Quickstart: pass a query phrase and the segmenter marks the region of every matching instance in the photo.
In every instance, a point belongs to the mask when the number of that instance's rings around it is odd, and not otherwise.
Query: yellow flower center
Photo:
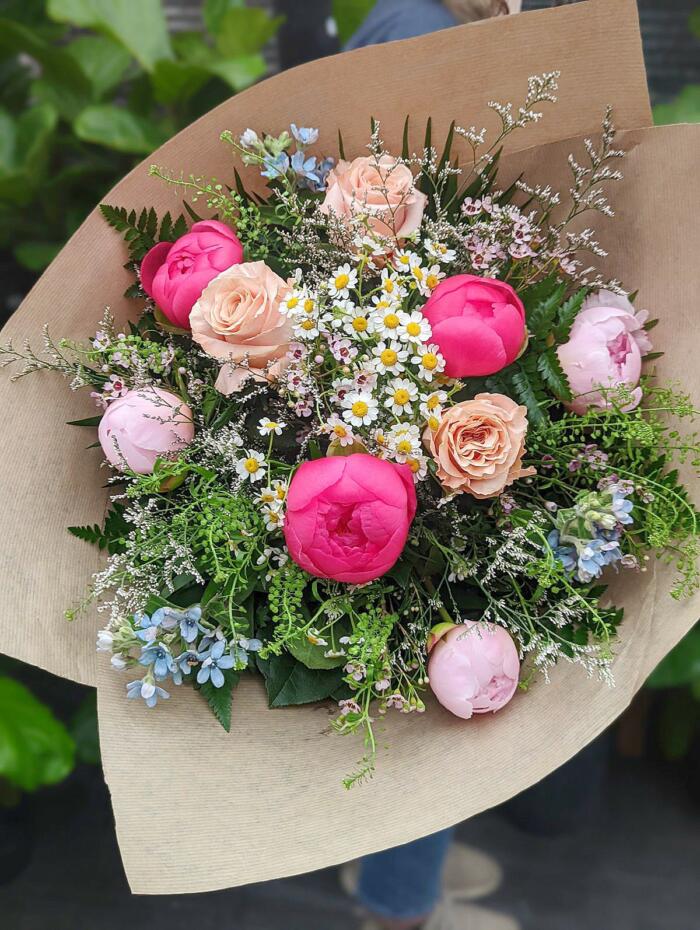
[[[267,519],[269,523],[277,524],[280,520],[280,515],[274,511],[270,511],[267,515]]]
[[[374,436],[376,441],[379,446],[385,446],[387,441],[383,433],[379,432]]]
[[[435,274],[429,274],[427,277],[426,282],[429,288],[433,289],[437,286],[439,282],[439,277]]]
[[[432,411],[436,409],[439,405],[439,397],[436,395],[431,395],[428,399],[426,403],[427,409]]]
[[[301,322],[300,326],[303,330],[308,331],[312,330],[314,327],[314,321],[311,319],[306,319]]]
[[[383,285],[383,290],[387,293],[393,293],[395,286],[395,282],[391,279],[386,279]]]
[[[407,460],[406,464],[408,464],[411,470],[414,474],[419,472],[421,467],[421,462],[417,459],[411,458]]]
[[[399,453],[404,454],[409,454],[412,450],[412,443],[408,440],[402,440],[397,443],[396,449]]]
[[[423,355],[421,362],[422,366],[427,370],[432,371],[437,367],[438,363],[438,358],[434,353],[428,352]]]
[[[399,258],[400,265],[401,264],[405,266],[410,264],[410,259],[408,256],[404,255]]]
[[[260,468],[260,462],[256,459],[251,457],[245,460],[244,466],[246,471],[251,474],[255,474]]]
[[[308,314],[312,313],[314,309],[314,302],[311,298],[307,298],[304,302],[303,309]]]
[[[353,329],[357,332],[363,332],[367,330],[368,325],[367,320],[363,317],[357,317],[353,319],[352,324]]]
[[[384,325],[389,329],[395,329],[399,326],[400,322],[399,317],[394,313],[388,313],[384,318]]]
[[[396,364],[398,357],[397,352],[391,348],[387,348],[382,351],[380,355],[380,359],[383,365],[390,367]]]
[[[410,399],[410,395],[407,389],[402,388],[396,390],[394,394],[394,399],[395,403],[400,405],[404,405],[408,403]]]
[[[335,287],[339,290],[344,288],[348,285],[349,281],[349,277],[346,273],[342,273],[335,278]]]
[[[435,431],[440,427],[440,422],[437,417],[433,415],[428,418],[428,425],[431,431]]]
[[[368,412],[368,405],[365,401],[360,400],[353,402],[351,409],[354,416],[359,417],[364,417]]]
[[[275,492],[276,496],[278,500],[284,500],[286,492],[284,487],[278,487]]]
[[[297,307],[299,303],[298,297],[292,295],[287,301],[287,305],[288,309],[293,309]]]
[[[347,431],[345,427],[341,424],[336,424],[333,429],[334,434],[339,438],[345,438],[347,435]]]
[[[272,421],[268,421],[265,425],[266,428],[271,431],[278,428],[279,424],[276,422]]]
[[[275,496],[273,492],[269,489],[261,494],[261,501],[264,503],[270,503],[274,502]]]
[[[422,281],[424,277],[424,272],[420,267],[416,266],[412,270],[413,275],[418,282]]]
[[[415,321],[411,321],[406,325],[406,330],[409,335],[413,337],[420,335],[421,331],[421,324]]]

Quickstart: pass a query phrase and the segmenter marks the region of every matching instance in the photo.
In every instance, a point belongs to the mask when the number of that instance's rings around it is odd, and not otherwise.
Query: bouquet
[[[126,240],[134,315],[125,328],[106,310],[89,343],[45,335],[45,355],[5,346],[4,361],[22,363],[18,376],[49,368],[69,377],[72,389],[90,389],[99,413],[77,424],[97,429],[113,492],[104,525],[70,526],[72,534],[110,553],[87,594],[108,617],[97,644],[126,679],[126,696],[155,708],[176,686],[192,686],[227,730],[231,726],[232,696],[242,674],[260,673],[272,708],[331,699],[336,704],[335,731],[364,734],[365,754],[344,784],[360,782],[375,769],[377,719],[390,712],[423,714],[428,688],[445,708],[462,719],[500,710],[540,672],[547,677],[561,659],[609,682],[622,608],[604,596],[610,572],[645,572],[651,557],[674,563],[673,598],[697,591],[697,515],[673,463],[700,460],[698,439],[685,428],[697,413],[684,387],[653,378],[653,317],[635,301],[635,283],[608,279],[596,266],[607,254],[587,221],[589,213],[614,217],[609,191],[622,176],[611,111],[605,113],[600,136],[569,156],[569,191],[527,181],[502,184],[498,167],[504,140],[543,118],[543,108],[556,102],[558,71],[530,78],[523,104],[489,102],[501,123],[497,134],[453,123],[446,140],[434,140],[429,120],[421,151],[411,152],[407,117],[402,153],[384,146],[380,122],[371,121],[364,155],[346,158],[341,127],[336,151],[317,151],[318,130],[293,124],[277,135],[260,127],[220,134],[234,157],[229,177],[213,180],[152,165],[150,173],[183,195],[184,215],[102,205],[103,218]],[[250,169],[266,182],[246,188],[238,166]]]

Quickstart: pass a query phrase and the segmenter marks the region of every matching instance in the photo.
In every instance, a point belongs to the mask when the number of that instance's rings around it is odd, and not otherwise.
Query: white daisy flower
[[[433,344],[428,344],[417,348],[417,354],[411,358],[411,363],[417,366],[419,377],[429,383],[439,374],[444,371],[445,365],[445,359],[441,354],[437,345]]]
[[[404,463],[409,466],[413,475],[415,480],[421,480],[425,478],[428,472],[428,458],[424,455],[420,454],[413,456],[407,456]]]
[[[261,490],[257,497],[258,502],[268,507],[273,507],[277,505],[277,499],[275,491],[270,485]]]
[[[273,433],[277,436],[281,435],[283,430],[287,424],[281,421],[273,421],[265,417],[259,420],[258,432],[262,436],[267,436]]]
[[[372,319],[373,331],[383,339],[395,339],[399,333],[402,321],[406,315],[396,306],[384,301],[381,301],[376,304]]]
[[[428,321],[419,309],[408,314],[403,314],[398,334],[400,338],[408,342],[415,343],[424,343],[430,340],[432,333],[431,327]]]
[[[446,244],[430,239],[425,239],[423,244],[428,255],[440,262],[447,264],[455,261],[456,257],[456,251],[449,248]]]
[[[438,285],[442,279],[446,276],[438,264],[434,264],[426,270],[425,279],[425,287],[430,294]]]
[[[239,460],[236,465],[236,472],[243,480],[249,480],[253,483],[263,479],[267,469],[265,458],[262,454],[252,450],[247,450],[245,459]]]
[[[313,317],[309,316],[305,316],[297,320],[293,331],[295,338],[304,340],[309,339],[315,339],[319,334],[318,321]]]
[[[394,271],[387,268],[383,268],[381,274],[380,290],[383,298],[395,302],[400,302],[401,298],[406,295],[406,289]]]
[[[285,518],[284,512],[278,508],[262,507],[262,515],[265,522],[266,530],[271,531],[281,529],[284,524]]]
[[[344,419],[352,425],[359,427],[365,425],[369,425],[377,418],[378,412],[378,403],[371,393],[362,392],[354,392],[347,395],[342,403],[345,408],[343,415]]]
[[[409,275],[413,266],[421,265],[421,258],[414,252],[407,249],[403,249],[395,251],[393,258],[394,265],[402,274]]]
[[[365,339],[372,331],[372,322],[368,317],[368,308],[353,307],[351,311],[340,321],[343,331],[354,339]]]
[[[404,378],[395,378],[385,387],[385,392],[388,396],[384,403],[385,408],[389,409],[392,413],[398,416],[411,412],[412,404],[416,399],[418,395],[418,388],[411,380]]]
[[[409,353],[400,342],[394,341],[389,343],[382,341],[372,350],[374,357],[375,355],[374,365],[377,371],[384,373],[399,374],[405,370],[405,362],[407,361]]]
[[[286,498],[288,487],[287,483],[281,480],[277,479],[272,482],[272,490],[274,493],[276,501],[277,501],[281,504]]]
[[[329,294],[333,297],[348,298],[351,289],[356,286],[358,273],[356,269],[353,269],[348,262],[336,269],[333,276],[328,280],[327,285]]]
[[[441,415],[444,404],[447,402],[448,397],[447,392],[440,390],[436,390],[426,394],[422,394],[421,399],[420,412],[427,417],[432,414]]]
[[[335,413],[322,425],[322,431],[330,435],[331,441],[337,441],[341,447],[352,445],[355,439],[352,428]]]
[[[286,316],[295,316],[301,311],[303,296],[300,292],[293,290],[279,303],[279,312]]]
[[[418,457],[421,453],[421,436],[419,427],[413,424],[397,424],[390,429],[388,440],[389,447],[399,462],[405,462],[407,457]]]

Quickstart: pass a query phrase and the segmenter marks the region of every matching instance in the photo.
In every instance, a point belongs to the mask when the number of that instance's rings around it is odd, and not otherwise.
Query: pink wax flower
[[[520,666],[518,652],[513,640],[505,629],[493,624],[468,622],[458,625],[440,624],[432,640],[428,670],[430,686],[440,704],[457,716],[468,719],[474,714],[498,711],[510,701],[517,688]]]
[[[632,399],[623,409],[632,410],[640,403],[642,392],[639,383],[643,355],[651,350],[651,343],[643,325],[647,316],[646,311],[637,311],[626,297],[602,290],[586,300],[571,329],[569,341],[557,349],[560,362],[569,382],[574,399],[568,406],[575,413],[582,414],[590,407],[608,408],[612,402],[605,397],[605,391],[625,384],[630,391]]]
[[[218,274],[243,260],[243,246],[233,230],[219,221],[207,220],[194,223],[189,232],[173,243],[167,242],[158,243],[145,256],[141,265],[141,280],[144,289],[172,324],[182,328],[189,328],[190,312],[205,288]]]
[[[177,395],[153,386],[144,388],[130,391],[109,404],[99,424],[98,437],[106,458],[115,467],[120,470],[127,468],[139,474],[151,474],[157,458],[181,451],[191,442],[194,436],[193,412]]]
[[[496,373],[514,361],[523,347],[526,335],[524,307],[513,288],[500,280],[465,274],[447,278],[436,287],[423,308],[423,313],[432,327],[432,341],[437,344],[446,361],[445,374],[451,378],[484,376]]]
[[[284,534],[291,558],[303,569],[316,576],[359,585],[382,576],[393,567],[403,550],[417,506],[414,483],[409,467],[378,459],[368,454],[357,453],[344,457],[330,457],[304,462],[294,474],[288,492]]]

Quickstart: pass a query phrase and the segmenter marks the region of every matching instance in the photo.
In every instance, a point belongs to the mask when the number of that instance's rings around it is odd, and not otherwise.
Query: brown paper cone
[[[0,616],[0,649],[63,675],[98,684],[101,745],[126,870],[133,890],[144,893],[205,891],[315,869],[424,835],[470,816],[519,792],[571,757],[620,713],[655,664],[695,621],[699,603],[670,601],[668,571],[655,566],[616,595],[627,609],[612,690],[586,679],[580,668],[558,667],[549,686],[540,682],[496,717],[464,723],[433,706],[423,718],[392,716],[380,731],[381,763],[373,783],[348,793],[340,785],[362,750],[358,740],[329,735],[327,706],[268,711],[259,681],[245,681],[236,692],[232,733],[223,732],[199,698],[179,688],[168,705],[153,712],[125,700],[124,679],[94,657],[94,618],[63,624],[60,613],[80,595],[98,561],[90,548],[65,534],[66,524],[99,521],[105,500],[96,454],[85,455],[86,433],[61,424],[88,413],[89,401],[67,393],[54,379],[40,376],[10,387],[6,375],[0,384],[0,397],[9,422],[0,458],[6,502],[1,515],[5,585]],[[682,375],[700,396],[700,373],[691,365],[695,332],[690,299],[700,291],[698,214],[700,187],[692,178],[700,148],[699,129],[635,130],[651,122],[634,0],[590,0],[579,4],[466,27],[317,62],[272,79],[227,102],[166,144],[148,161],[226,179],[231,173],[230,156],[217,140],[220,130],[253,127],[280,131],[292,118],[322,128],[320,149],[332,149],[340,126],[349,155],[366,145],[370,115],[381,119],[384,141],[398,150],[405,114],[410,112],[417,146],[428,115],[439,140],[451,120],[494,127],[483,107],[488,99],[520,101],[529,74],[562,69],[560,101],[532,131],[513,136],[504,170],[557,179],[572,145],[558,140],[597,131],[605,104],[614,102],[617,125],[632,130],[621,142],[631,149],[615,199],[619,217],[606,228],[614,249],[614,273],[640,291],[639,301],[663,319],[655,342],[665,350],[664,371]],[[126,316],[120,239],[93,213],[38,283],[3,334],[37,343],[45,319],[56,335],[87,336],[107,301],[118,315]],[[142,165],[105,198],[117,205],[179,209],[173,192],[148,179]],[[211,810],[193,821],[185,812],[202,808],[202,797],[211,799]]]

